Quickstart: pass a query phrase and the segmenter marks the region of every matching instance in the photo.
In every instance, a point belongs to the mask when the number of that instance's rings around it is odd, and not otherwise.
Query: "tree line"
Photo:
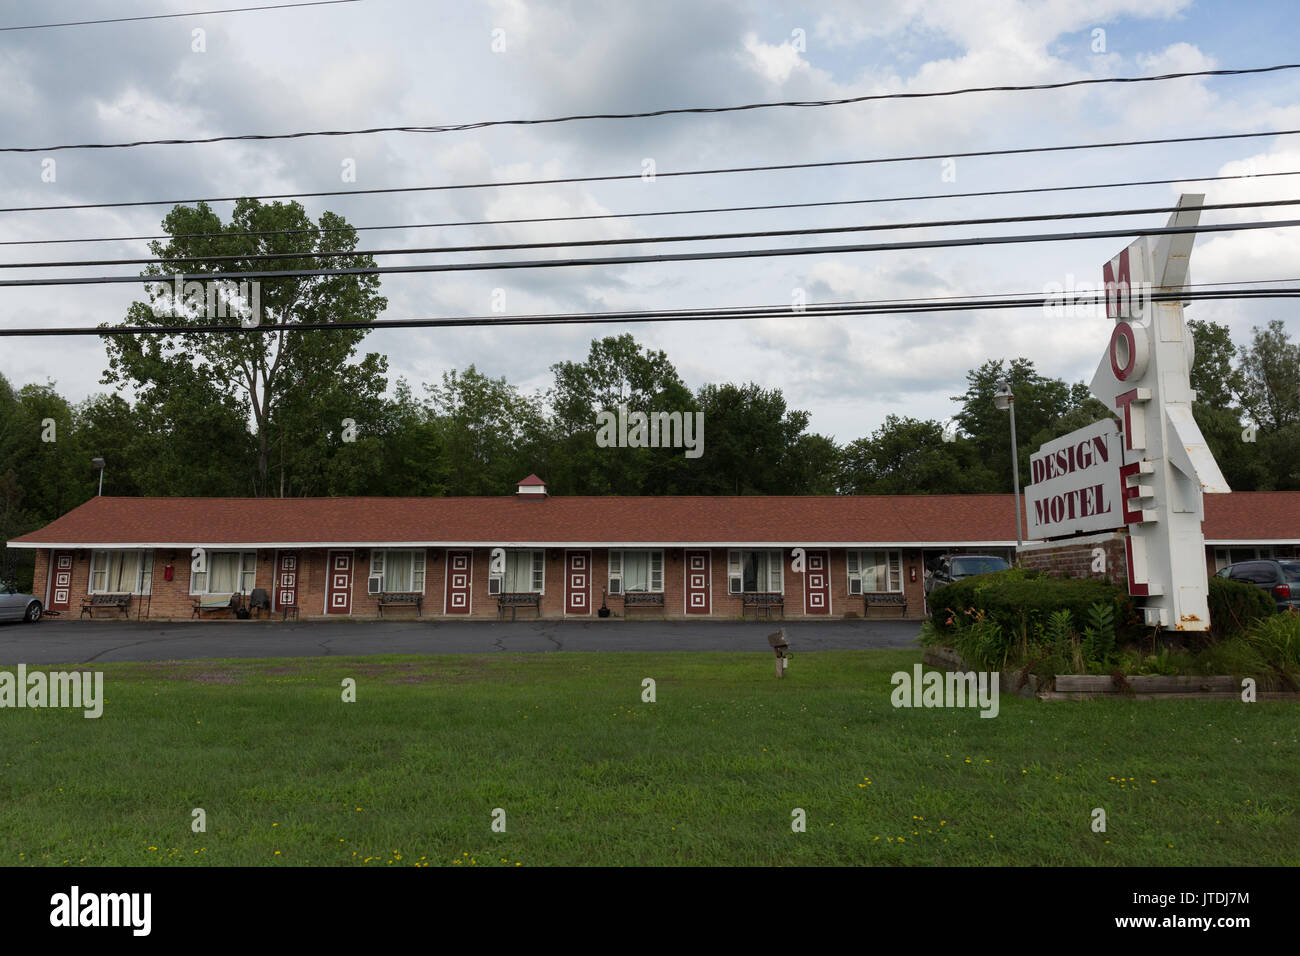
[[[1040,375],[1029,359],[992,360],[966,373],[966,386],[948,423],[894,412],[871,433],[843,444],[810,430],[810,413],[790,407],[781,389],[731,382],[688,388],[665,352],[642,347],[630,333],[593,340],[584,360],[555,363],[550,387],[534,394],[470,366],[415,389],[401,378],[390,387],[386,357],[359,351],[366,329],[183,335],[168,331],[103,337],[109,361],[101,384],[133,392],[132,402],[114,390],[71,404],[52,383],[14,388],[0,375],[0,541],[39,527],[95,495],[98,476],[89,459],[105,457],[104,494],[131,496],[421,496],[510,494],[517,480],[534,471],[562,495],[669,495],[1006,493],[1012,489],[1009,419],[992,401],[999,381],[1008,381],[1015,393],[1021,482],[1027,484],[1029,455],[1042,443],[1113,413],[1090,395],[1087,386]],[[1233,490],[1300,489],[1300,344],[1290,342],[1280,319],[1254,330],[1250,345],[1238,350],[1224,326],[1190,320],[1197,348],[1192,374],[1197,419]],[[373,266],[370,256],[354,255],[356,232],[332,212],[313,223],[300,205],[242,200],[225,224],[205,205],[174,208],[162,222],[170,240],[151,244],[159,261],[145,275],[310,268],[312,252],[330,252],[338,268]],[[375,276],[294,276],[261,284],[258,323],[373,322],[386,306]],[[630,412],[703,413],[703,455],[688,458],[679,447],[604,447],[596,441],[598,416],[622,405]],[[200,301],[180,301],[161,284],[129,308],[123,324],[160,327],[211,324]]]

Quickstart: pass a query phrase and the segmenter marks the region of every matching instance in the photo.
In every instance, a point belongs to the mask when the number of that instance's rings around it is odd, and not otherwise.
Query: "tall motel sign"
[[[1186,285],[1195,232],[1140,237],[1103,266],[1107,314],[1115,322],[1108,346],[1090,384],[1092,393],[1115,412],[1122,425],[1109,418],[1043,445],[1031,458],[1031,484],[1025,490],[1029,539],[1069,539],[1081,535],[1125,527],[1128,588],[1149,626],[1167,630],[1202,631],[1209,627],[1203,522],[1203,494],[1231,492],[1193,417],[1190,375],[1195,346],[1183,320],[1183,301],[1151,301],[1152,293],[1178,293]],[[1183,194],[1168,226],[1195,227],[1199,221],[1204,194]]]

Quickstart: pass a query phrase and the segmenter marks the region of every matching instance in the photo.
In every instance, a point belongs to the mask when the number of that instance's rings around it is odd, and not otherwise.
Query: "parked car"
[[[35,623],[39,621],[43,615],[43,606],[40,600],[30,594],[19,592],[15,584],[9,583],[0,588],[0,621],[16,621],[20,620]]]
[[[939,586],[971,576],[992,573],[1009,569],[1009,563],[1002,557],[987,555],[962,554],[964,555],[945,555],[938,560],[927,578],[926,593]]]
[[[1300,559],[1283,559],[1279,560],[1259,560],[1240,562],[1229,565],[1217,572],[1217,576],[1254,584],[1269,592],[1274,599],[1279,612],[1290,610],[1300,612]]]

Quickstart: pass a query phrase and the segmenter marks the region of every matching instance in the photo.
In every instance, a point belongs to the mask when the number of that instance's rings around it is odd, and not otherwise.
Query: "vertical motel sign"
[[[1230,490],[1193,418],[1190,370],[1194,355],[1192,337],[1184,326],[1182,301],[1151,302],[1152,292],[1177,292],[1186,285],[1194,232],[1139,238],[1103,267],[1107,313],[1115,322],[1108,348],[1090,385],[1094,395],[1117,413],[1122,423],[1120,490],[1123,523],[1129,528],[1126,542],[1129,593],[1138,599],[1147,624],[1169,630],[1199,631],[1208,629],[1207,578],[1203,532],[1203,493],[1226,493]],[[1168,226],[1196,226],[1204,194],[1183,194]]]

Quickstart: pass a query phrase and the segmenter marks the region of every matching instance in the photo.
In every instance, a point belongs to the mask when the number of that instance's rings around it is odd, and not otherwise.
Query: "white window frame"
[[[783,553],[781,549],[770,549],[748,548],[746,549],[728,549],[728,593],[733,594],[756,593],[775,593],[784,594]],[[767,555],[768,564],[767,571],[767,586],[754,591],[745,591],[743,587],[743,557],[744,553],[763,553]]]
[[[87,594],[117,594],[148,595],[151,591],[154,552],[150,550],[122,549],[97,549],[92,550],[87,588]],[[125,591],[110,590],[106,587],[95,587],[95,578],[97,574],[104,574],[106,585],[111,559],[107,557],[112,554],[134,555],[135,559],[134,585],[132,589]]]
[[[849,595],[857,596],[866,593],[903,593],[905,588],[902,572],[901,549],[876,548],[874,549],[850,549],[846,551],[846,570]],[[871,566],[875,567],[874,555],[885,554],[886,578],[886,589],[882,591],[872,590],[868,591],[864,582],[862,571],[868,562],[865,559],[867,555],[873,555]],[[898,587],[893,587],[896,580]]]
[[[370,553],[370,571],[367,577],[367,593],[418,593],[422,595],[426,594],[427,572],[427,561],[426,550],[421,548],[391,548],[387,549],[372,549]],[[408,589],[403,588],[390,591],[386,574],[387,554],[408,553],[412,555],[411,581],[412,587]],[[369,591],[369,580],[378,575],[382,580],[380,592]],[[414,587],[417,579],[420,587]]]
[[[608,574],[608,593],[612,595],[626,593],[623,588],[624,554],[648,554],[650,558],[649,568],[650,572],[650,587],[645,591],[637,593],[664,593],[664,553],[662,549],[613,549],[609,551]]]
[[[506,550],[505,559],[507,563],[514,557],[523,554],[531,554],[530,579],[530,587],[527,591],[511,593],[533,593],[545,595],[546,562],[544,549],[512,548]],[[489,580],[489,594],[498,595],[504,592],[504,580],[507,573],[504,571],[491,574]]]
[[[189,594],[199,596],[215,594],[238,593],[250,594],[257,585],[257,568],[258,562],[256,550],[231,549],[209,549],[205,556],[205,566],[209,566],[212,558],[219,554],[240,554],[240,565],[237,577],[237,592],[215,591],[207,590],[210,571],[190,573]],[[243,587],[245,576],[252,574],[252,580],[247,589]],[[203,589],[196,589],[196,580],[203,578]]]

